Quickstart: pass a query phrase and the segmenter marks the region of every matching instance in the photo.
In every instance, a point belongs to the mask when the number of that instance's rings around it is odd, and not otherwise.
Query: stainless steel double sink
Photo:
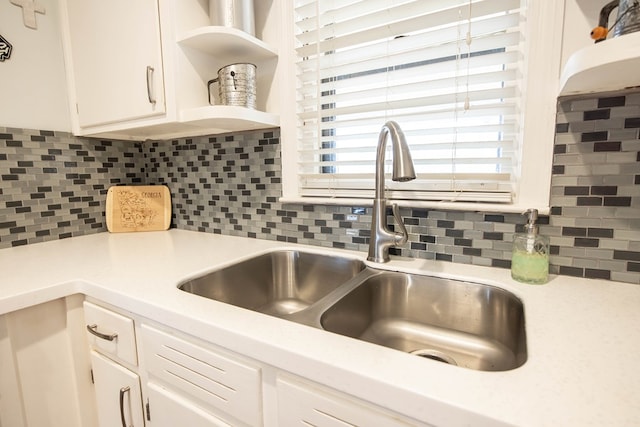
[[[472,369],[487,371],[502,371],[514,369],[522,365],[527,357],[525,324],[523,304],[515,295],[501,288],[475,283],[370,268],[358,259],[293,250],[276,250],[191,279],[179,285],[179,289],[189,293],[318,328],[331,332],[410,353],[426,358]]]

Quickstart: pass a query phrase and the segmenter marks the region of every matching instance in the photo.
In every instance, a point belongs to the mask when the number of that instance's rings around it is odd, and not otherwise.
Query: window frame
[[[565,1],[545,2],[529,0],[527,6],[527,26],[524,32],[525,74],[522,86],[524,97],[521,121],[522,128],[519,159],[515,169],[517,180],[513,203],[459,202],[415,200],[392,200],[400,206],[448,210],[498,212],[521,212],[534,207],[544,214],[549,212],[557,98],[559,89],[562,43],[562,33]],[[290,101],[297,99],[295,83],[296,73],[295,66],[296,54],[295,50],[294,11],[293,2],[286,1],[282,4],[282,37],[280,49],[281,85],[282,98],[281,107],[282,195],[279,202],[290,203],[353,206],[372,206],[372,199],[356,198],[302,197],[299,192],[299,181],[297,167],[298,149],[296,104]]]

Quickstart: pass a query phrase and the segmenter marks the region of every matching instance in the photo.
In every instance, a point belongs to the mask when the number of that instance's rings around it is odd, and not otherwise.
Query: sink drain
[[[410,352],[410,354],[437,361],[457,366],[455,359],[444,353],[440,351],[431,349],[421,349]]]

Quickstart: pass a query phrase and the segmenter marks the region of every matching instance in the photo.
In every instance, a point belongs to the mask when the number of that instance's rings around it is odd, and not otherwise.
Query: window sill
[[[533,208],[537,209],[541,215],[548,215],[550,211],[550,206],[527,206],[512,204],[473,203],[465,202],[425,201],[388,200],[388,204],[395,203],[400,207],[422,208],[426,209],[450,211],[466,211],[485,212],[508,213],[522,213],[529,209]],[[298,204],[331,205],[363,207],[367,207],[372,206],[372,199],[342,198],[321,198],[299,197],[280,197],[279,202],[285,204]]]

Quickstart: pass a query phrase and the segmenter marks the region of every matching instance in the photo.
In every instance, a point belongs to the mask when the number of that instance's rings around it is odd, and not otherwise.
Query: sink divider
[[[321,317],[324,312],[342,298],[351,292],[370,278],[382,274],[383,270],[377,270],[367,266],[355,276],[303,310],[294,313],[278,316],[287,320],[324,330],[321,324]]]

